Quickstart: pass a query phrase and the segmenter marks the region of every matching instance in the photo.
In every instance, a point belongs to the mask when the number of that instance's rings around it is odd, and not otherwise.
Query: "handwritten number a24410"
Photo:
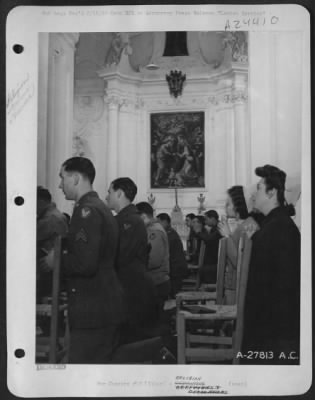
[[[264,26],[264,25],[269,22],[272,26],[278,23],[279,19],[277,16],[272,16],[268,22],[265,17],[257,18],[259,17],[248,18],[240,20],[235,20],[229,21],[231,20],[226,20],[225,27],[225,31],[234,30],[238,30],[248,28],[251,26]]]

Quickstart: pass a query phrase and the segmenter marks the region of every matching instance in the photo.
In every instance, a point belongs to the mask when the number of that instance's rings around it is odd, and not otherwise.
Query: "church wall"
[[[40,45],[40,79],[38,183],[48,186],[60,207],[66,207],[63,195],[57,187],[59,177],[53,178],[64,159],[74,155],[84,155],[92,159],[97,171],[95,186],[101,197],[105,197],[110,182],[118,176],[129,176],[137,182],[138,190],[136,201],[146,201],[150,195],[155,197],[154,206],[157,212],[170,212],[175,203],[174,190],[150,188],[150,114],[154,112],[195,111],[205,111],[205,188],[193,189],[178,189],[179,204],[184,213],[197,212],[199,203],[197,199],[201,194],[205,196],[205,209],[214,208],[223,213],[226,188],[235,184],[251,185],[257,181],[253,171],[256,166],[272,163],[286,170],[290,176],[299,176],[301,169],[301,61],[296,55],[300,54],[300,33],[250,32],[249,43],[248,75],[246,63],[232,63],[230,67],[206,74],[195,68],[192,60],[182,96],[176,100],[169,95],[163,70],[158,76],[143,70],[140,74],[130,70],[127,55],[123,55],[118,69],[114,66],[103,69],[96,78],[75,79],[73,109],[70,105],[63,109],[54,98],[65,93],[57,82],[56,73],[64,74],[63,82],[70,82],[73,77],[73,48],[64,37],[50,35],[50,40],[66,49],[66,57],[59,69],[52,70],[47,53],[47,37],[42,37]],[[71,84],[67,84],[67,98],[71,99]],[[57,146],[63,147],[62,151],[56,158]],[[67,121],[66,126],[61,126],[59,112],[63,121]]]
[[[301,47],[302,39],[299,32],[251,32],[249,44],[250,64],[249,82],[251,149],[251,157],[252,171],[256,166],[268,163],[276,165],[285,170],[289,176],[300,176],[301,170],[301,122],[302,110],[301,98],[302,92]]]

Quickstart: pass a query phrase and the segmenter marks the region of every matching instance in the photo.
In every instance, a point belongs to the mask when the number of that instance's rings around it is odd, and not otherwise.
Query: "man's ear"
[[[76,172],[73,173],[74,182],[75,186],[76,184],[77,186],[80,181],[80,177],[81,178],[80,174]]]
[[[274,188],[269,190],[268,189],[267,194],[268,198],[270,199],[275,196],[277,196],[277,190]]]
[[[117,196],[118,200],[123,194],[123,191],[120,189],[118,189],[117,192]]]

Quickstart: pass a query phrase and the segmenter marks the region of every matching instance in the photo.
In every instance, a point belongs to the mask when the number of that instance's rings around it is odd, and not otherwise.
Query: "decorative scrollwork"
[[[231,57],[233,62],[248,62],[248,49],[247,36],[245,32],[241,31],[237,32],[228,32],[223,40],[223,48],[229,48],[231,52]]]

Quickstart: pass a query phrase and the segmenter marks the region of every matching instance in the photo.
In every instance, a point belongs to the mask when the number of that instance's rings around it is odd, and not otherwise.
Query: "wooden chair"
[[[176,307],[178,313],[182,305],[189,304],[203,304],[207,301],[211,300],[217,304],[223,304],[224,288],[224,279],[226,262],[227,238],[222,238],[219,242],[218,258],[217,275],[217,280],[216,284],[199,284],[201,278],[197,279],[194,291],[185,291],[181,292],[176,295]],[[201,268],[203,264],[204,255],[205,251],[205,244],[203,243],[202,251],[199,262],[199,268]]]
[[[203,305],[207,302],[211,302],[219,304],[222,304],[223,300],[224,282],[224,276],[226,261],[226,249],[227,247],[225,238],[222,238],[219,243],[218,257],[217,280],[217,284],[207,284],[199,285],[200,279],[196,281],[196,284],[193,291],[185,291],[179,292],[176,296],[176,316],[183,307],[189,305]],[[204,255],[205,251],[205,245],[203,242],[203,247],[199,261],[200,269],[203,264]]]
[[[189,264],[188,263],[189,276],[183,280],[182,287],[181,291],[190,291],[195,290],[199,287],[200,283],[199,271],[204,262],[205,248],[205,244],[202,240],[200,247],[200,251],[199,254],[198,263],[197,265]]]
[[[251,241],[245,233],[240,240],[238,253],[237,272],[237,304],[228,306],[222,304],[206,305],[192,305],[186,306],[186,310],[179,310],[177,315],[178,351],[178,364],[195,363],[215,363],[219,362],[223,363],[232,360],[233,364],[238,364],[238,360],[236,356],[241,347],[243,332],[243,317],[247,280],[251,249]],[[233,327],[233,332],[231,336],[222,336],[219,327],[227,320]],[[200,333],[196,333],[196,325],[200,324]],[[194,329],[191,333],[189,326],[193,321]],[[203,329],[209,324],[213,329]]]
[[[217,271],[217,280],[215,284],[203,283],[199,284],[199,291],[208,291],[213,292],[211,298],[215,300],[217,304],[223,304],[224,288],[224,281],[226,264],[227,250],[227,238],[222,238],[219,242],[218,256]]]
[[[50,329],[49,336],[38,336],[36,339],[36,357],[37,361],[52,363],[56,363],[61,361],[66,362],[68,361],[67,356],[67,351],[69,343],[69,334],[66,316],[67,310],[67,304],[60,304],[60,274],[61,252],[61,237],[57,237],[54,246],[54,255],[52,279],[52,291],[51,304],[36,304],[36,311],[37,317],[42,317],[42,316],[50,318]],[[65,319],[65,334],[62,338],[58,336],[60,316]]]

